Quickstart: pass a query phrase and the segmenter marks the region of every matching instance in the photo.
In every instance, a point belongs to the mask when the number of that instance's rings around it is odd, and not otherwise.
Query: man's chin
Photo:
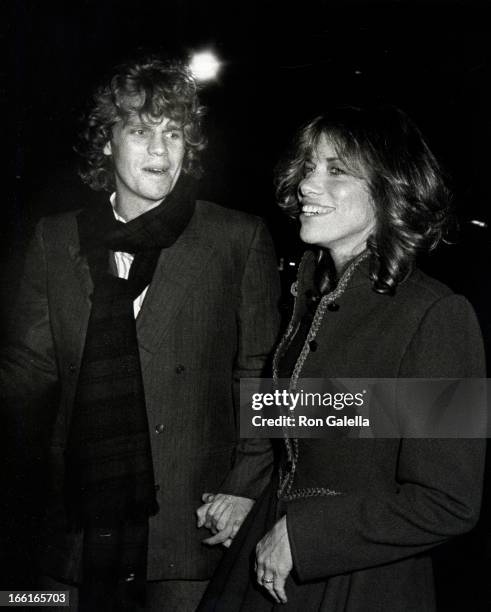
[[[167,197],[172,190],[170,188],[160,189],[162,190],[148,192],[145,196],[146,199],[152,207],[158,204]]]

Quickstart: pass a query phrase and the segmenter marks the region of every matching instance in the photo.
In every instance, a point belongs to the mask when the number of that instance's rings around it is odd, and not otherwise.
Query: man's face
[[[111,140],[107,142],[104,148],[104,154],[112,157],[116,186],[116,200],[118,209],[128,217],[134,218],[159,204],[174,188],[181,171],[185,150],[185,145],[182,127],[167,117],[154,120],[134,114],[126,122],[120,121],[114,125]]]

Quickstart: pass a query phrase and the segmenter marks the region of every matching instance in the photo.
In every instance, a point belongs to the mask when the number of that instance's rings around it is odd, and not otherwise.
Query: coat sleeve
[[[400,440],[392,487],[344,495],[297,500],[288,504],[287,523],[295,569],[302,581],[324,578],[392,562],[420,553],[473,527],[479,516],[485,447],[485,439],[404,439]],[[401,364],[400,377],[483,378],[485,374],[484,354],[480,330],[472,309],[466,300],[460,296],[450,295],[434,303],[426,313],[416,333],[409,343]]]
[[[259,220],[250,246],[241,284],[241,297],[238,318],[238,327],[239,347],[234,372],[234,401],[237,413],[236,422],[240,423],[240,378],[256,378],[269,374],[268,370],[269,362],[279,330],[280,319],[278,306],[280,291],[278,269],[274,247],[269,233],[264,223]],[[220,491],[256,499],[268,482],[271,476],[273,457],[272,447],[269,439],[241,439],[237,445],[233,467],[220,488]]]
[[[7,340],[2,348],[0,356],[0,389],[1,403],[0,444],[4,458],[0,467],[3,505],[2,511],[7,515],[1,519],[11,540],[12,551],[31,536],[36,517],[41,513],[46,485],[45,450],[55,412],[58,375],[58,370],[55,358],[48,306],[46,262],[43,240],[43,223],[40,222],[28,250],[18,292],[8,321]],[[21,552],[20,560],[24,559]]]
[[[58,380],[58,372],[51,329],[47,291],[47,268],[43,236],[43,221],[41,220],[36,229],[34,237],[28,249],[17,297],[8,325],[7,341],[2,350],[0,361],[0,387],[3,400],[9,405],[23,406],[46,399],[54,389]]]

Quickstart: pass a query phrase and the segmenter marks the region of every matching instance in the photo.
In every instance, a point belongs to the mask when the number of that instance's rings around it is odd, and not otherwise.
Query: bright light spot
[[[194,77],[199,81],[204,81],[214,79],[217,75],[221,64],[212,52],[205,51],[203,52],[193,54],[190,62],[189,67]]]
[[[480,220],[474,219],[473,219],[469,221],[469,223],[481,228],[487,228],[488,226],[486,222]]]

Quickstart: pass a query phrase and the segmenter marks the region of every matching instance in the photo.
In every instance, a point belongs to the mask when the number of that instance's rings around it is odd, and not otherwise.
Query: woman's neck
[[[330,249],[330,253],[335,267],[338,278],[340,278],[344,272],[351,262],[367,248],[367,243],[362,243],[364,244],[359,245],[354,249],[347,251],[345,250],[341,251],[334,249]]]

